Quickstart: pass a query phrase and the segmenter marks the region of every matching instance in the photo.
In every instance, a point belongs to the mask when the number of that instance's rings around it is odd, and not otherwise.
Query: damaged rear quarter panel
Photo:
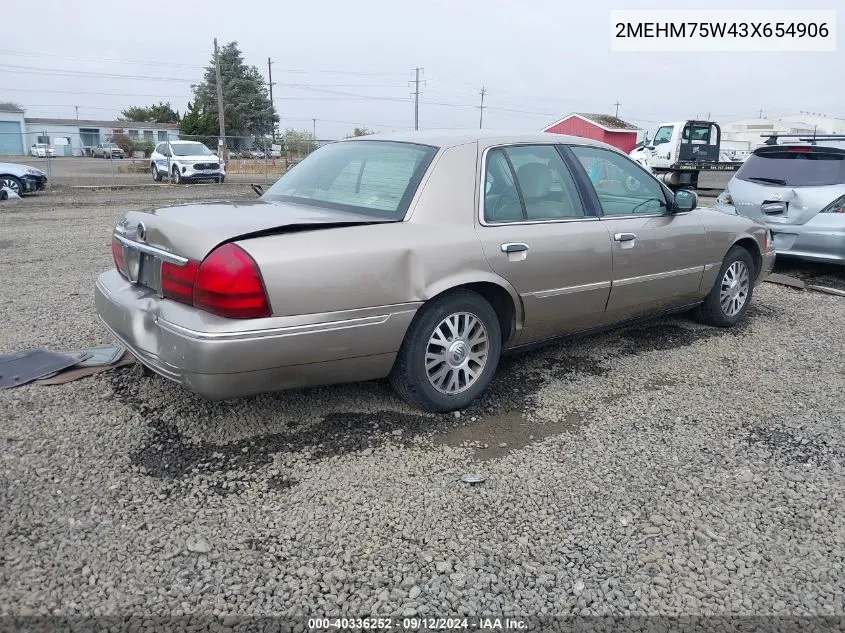
[[[474,225],[474,207],[477,143],[449,147],[439,152],[415,197],[405,221],[379,224],[308,230],[244,240],[237,242],[259,263],[275,317],[347,311],[423,302],[450,288],[467,283],[489,281],[507,287],[491,270],[484,256]]]

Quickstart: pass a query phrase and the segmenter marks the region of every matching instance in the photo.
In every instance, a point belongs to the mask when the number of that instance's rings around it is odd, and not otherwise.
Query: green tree
[[[159,101],[159,104],[146,107],[131,107],[121,112],[120,120],[124,121],[143,122],[170,123],[180,123],[180,114],[173,109],[170,102],[164,103]]]
[[[311,131],[298,131],[288,127],[281,136],[280,140],[285,152],[289,156],[301,156],[306,155],[313,151],[317,148],[317,143]]]
[[[374,134],[374,132],[370,130],[366,127],[355,127],[351,137],[359,137]]]
[[[216,116],[200,108],[196,102],[189,102],[188,107],[180,123],[180,132],[182,136],[190,137],[190,140],[197,140],[207,145],[211,150],[217,150],[217,139],[219,132],[219,125]]]
[[[219,53],[225,120],[225,131],[227,136],[263,136],[271,133],[279,118],[271,106],[268,89],[263,77],[256,67],[246,65],[236,42],[231,42],[221,47]],[[207,66],[201,83],[193,86],[194,96],[194,105],[203,116],[211,116],[219,131],[216,75],[213,57],[211,64]]]

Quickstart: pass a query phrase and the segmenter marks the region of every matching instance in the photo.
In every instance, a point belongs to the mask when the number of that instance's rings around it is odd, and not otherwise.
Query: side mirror
[[[674,197],[674,212],[686,212],[691,211],[697,207],[698,197],[696,193],[692,191],[683,189],[675,192]]]

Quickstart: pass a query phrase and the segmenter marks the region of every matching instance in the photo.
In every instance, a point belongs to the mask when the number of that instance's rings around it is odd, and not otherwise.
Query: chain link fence
[[[229,184],[259,183],[264,185],[273,183],[289,169],[319,147],[334,141],[328,140],[227,136],[223,145],[218,137],[183,135],[174,130],[104,132],[82,129],[73,131],[46,128],[22,133],[0,133],[0,163],[19,164],[39,169],[48,175],[48,186],[105,186],[155,184],[187,184],[215,182]],[[184,141],[191,141],[203,145],[186,147]]]

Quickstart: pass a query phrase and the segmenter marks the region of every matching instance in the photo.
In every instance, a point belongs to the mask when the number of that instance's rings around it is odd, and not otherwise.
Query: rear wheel
[[[695,310],[694,315],[700,322],[719,327],[731,327],[743,319],[747,313],[752,297],[755,274],[755,267],[751,254],[742,246],[733,246],[728,252],[723,262],[714,285],[703,304]]]
[[[410,404],[431,412],[445,412],[465,408],[483,392],[494,375],[501,352],[501,331],[498,317],[490,304],[477,293],[467,290],[455,290],[423,306],[408,330],[390,375],[391,384],[399,395]]]
[[[17,177],[9,175],[0,176],[0,188],[7,188],[19,195],[23,193],[23,186],[21,181]]]

